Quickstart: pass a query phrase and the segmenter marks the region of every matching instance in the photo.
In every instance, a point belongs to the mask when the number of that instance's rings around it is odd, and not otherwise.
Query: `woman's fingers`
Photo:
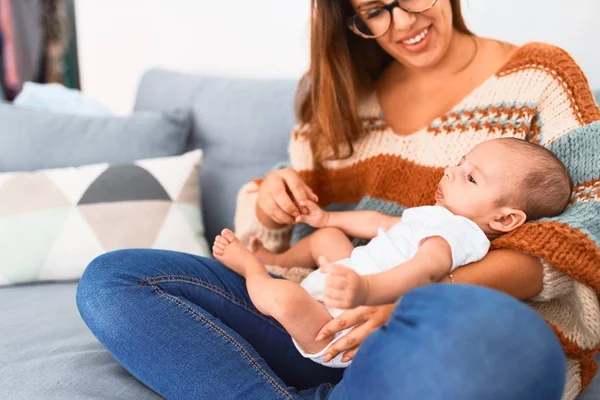
[[[342,338],[336,342],[326,351],[326,357],[328,354],[331,360],[341,353],[346,353],[343,358],[346,358],[348,352],[352,351],[352,358],[361,343],[374,331],[379,328],[380,324],[375,321],[368,320],[360,325],[357,325]]]
[[[281,171],[281,175],[284,180],[287,187],[293,197],[293,200],[298,204],[304,201],[309,200],[314,202],[318,202],[318,197],[314,193],[310,187],[306,184],[295,170],[289,168]]]
[[[351,326],[363,323],[368,319],[368,314],[364,311],[369,307],[358,307],[358,308],[347,310],[338,316],[334,318],[322,327],[317,336],[317,341],[321,340],[345,329]],[[319,339],[320,335],[323,338]]]
[[[279,207],[275,201],[272,197],[266,197],[260,205],[263,211],[275,222],[279,224],[292,224],[295,218],[289,215]]]
[[[261,185],[258,202],[259,206],[264,213],[276,223],[280,225],[293,224],[299,215],[307,213],[307,208],[300,206],[298,203],[308,201],[317,201],[317,197],[307,185],[303,181],[295,170],[289,168],[269,173]]]
[[[324,361],[327,362],[335,358],[339,354],[352,349],[359,346],[366,337],[361,338],[351,333],[355,330],[353,329],[341,339],[337,341],[329,347],[324,357]]]
[[[286,191],[282,191],[274,194],[273,198],[277,206],[283,211],[291,217],[295,218],[296,216],[300,215],[298,208],[293,202]]]
[[[343,356],[341,360],[343,362],[347,362],[353,359],[359,347],[360,346],[355,346],[355,347],[351,349],[346,351]]]

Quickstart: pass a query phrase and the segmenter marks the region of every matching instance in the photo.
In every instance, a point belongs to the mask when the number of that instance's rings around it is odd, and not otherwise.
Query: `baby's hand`
[[[296,218],[295,223],[305,223],[313,227],[318,228],[326,227],[328,222],[329,216],[328,212],[327,212],[322,209],[315,203],[309,200],[304,200],[299,203],[301,211],[303,209],[303,213]]]
[[[344,266],[340,265],[326,263],[325,259],[321,258],[321,272],[330,275],[326,278],[323,303],[328,307],[343,309],[348,309],[357,307],[365,304],[368,292],[368,283],[366,278],[360,275],[353,270]]]

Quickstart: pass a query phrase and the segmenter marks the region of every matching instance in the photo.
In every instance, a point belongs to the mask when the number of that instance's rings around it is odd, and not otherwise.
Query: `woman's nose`
[[[399,7],[395,7],[392,11],[393,25],[393,29],[398,30],[402,30],[406,31],[410,29],[414,23],[416,19],[416,15],[409,13],[405,11]]]

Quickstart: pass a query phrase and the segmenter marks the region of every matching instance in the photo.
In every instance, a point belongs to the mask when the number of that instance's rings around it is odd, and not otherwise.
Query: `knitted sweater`
[[[359,114],[365,134],[354,146],[355,152],[350,158],[325,162],[324,169],[317,174],[313,169],[313,160],[305,125],[296,126],[289,147],[291,164],[319,196],[320,205],[328,209],[376,210],[399,216],[405,208],[433,204],[434,192],[446,166],[455,165],[464,154],[481,142],[499,137],[515,137],[541,144],[552,150],[570,170],[574,183],[571,204],[561,216],[527,223],[518,229],[492,242],[492,249],[507,248],[516,249],[539,257],[544,265],[543,291],[528,303],[540,313],[553,328],[562,343],[568,359],[567,385],[563,399],[572,399],[587,386],[595,374],[597,366],[592,356],[600,350],[600,308],[598,298],[600,289],[600,113],[584,75],[573,59],[563,50],[546,44],[532,43],[521,47],[497,73],[485,81],[447,113],[437,118],[428,126],[410,135],[397,135],[385,123],[375,94],[360,101]],[[254,213],[259,181],[244,185],[239,194],[236,221],[236,231],[244,241],[251,235],[257,235],[269,249],[280,250],[289,244],[289,229],[269,230],[259,223]],[[296,226],[293,235],[296,239],[308,233],[306,227]]]

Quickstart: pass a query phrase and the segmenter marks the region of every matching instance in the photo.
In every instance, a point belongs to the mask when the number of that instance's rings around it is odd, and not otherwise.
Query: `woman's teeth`
[[[424,30],[418,35],[410,39],[402,41],[405,44],[412,45],[416,44],[420,42],[424,39],[428,32],[428,28],[427,28]]]

